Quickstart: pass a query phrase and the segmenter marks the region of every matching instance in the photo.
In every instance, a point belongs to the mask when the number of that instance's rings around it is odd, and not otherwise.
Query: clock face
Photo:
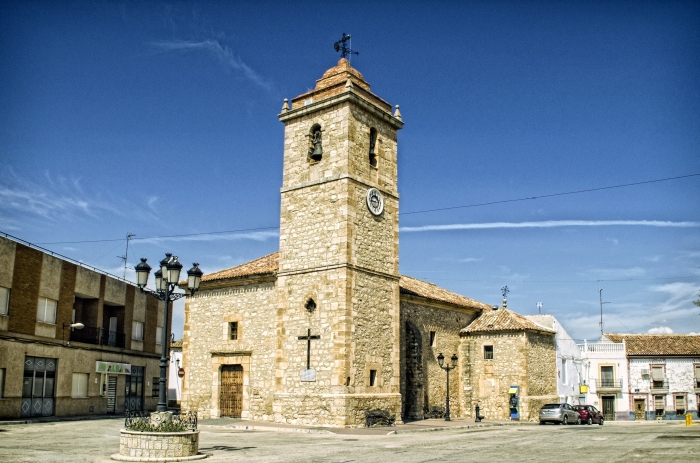
[[[379,215],[383,212],[384,204],[383,198],[380,192],[376,188],[372,188],[368,190],[366,200],[369,211],[375,216]]]

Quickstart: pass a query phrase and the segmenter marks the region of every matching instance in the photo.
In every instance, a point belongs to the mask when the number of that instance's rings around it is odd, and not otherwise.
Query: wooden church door
[[[227,417],[240,418],[242,410],[243,384],[243,369],[241,365],[223,365],[221,373],[220,401],[219,408],[221,417]]]

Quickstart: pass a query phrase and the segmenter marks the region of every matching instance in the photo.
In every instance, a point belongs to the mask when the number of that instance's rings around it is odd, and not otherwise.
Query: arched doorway
[[[221,417],[227,417],[240,418],[242,411],[243,387],[243,367],[239,364],[234,365],[222,365],[221,370],[221,382],[219,398],[219,408]]]
[[[406,393],[404,415],[404,420],[420,420],[424,419],[424,386],[422,351],[422,337],[420,331],[417,327],[410,322],[406,322],[406,339],[405,337],[407,355],[406,364]]]

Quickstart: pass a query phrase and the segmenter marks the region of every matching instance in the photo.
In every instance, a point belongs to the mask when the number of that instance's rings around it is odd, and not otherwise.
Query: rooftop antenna
[[[510,291],[506,284],[501,290],[503,297],[503,308],[506,309],[507,307],[507,295]]]
[[[126,251],[124,256],[117,256],[118,258],[123,260],[124,262],[124,274],[123,278],[126,279],[127,262],[128,256],[129,242],[132,237],[136,236],[137,235],[127,232],[126,239]]]
[[[359,55],[359,52],[353,51],[351,48],[351,35],[343,33],[341,40],[334,43],[334,50],[337,52],[341,51],[341,58],[347,58],[351,63],[351,57],[354,53],[354,55]]]
[[[543,303],[541,302],[537,302],[538,314],[541,314],[541,309],[543,305]]]
[[[603,304],[611,303],[609,302],[603,302],[602,299],[602,294],[603,288],[599,289],[600,307],[600,324],[599,322],[601,333],[601,337],[605,336],[604,335],[603,320]]]

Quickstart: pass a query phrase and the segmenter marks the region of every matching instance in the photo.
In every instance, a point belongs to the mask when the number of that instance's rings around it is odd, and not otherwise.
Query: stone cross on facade
[[[311,329],[308,329],[307,334],[306,336],[299,336],[298,339],[301,340],[306,340],[307,342],[307,370],[311,369],[310,368],[310,354],[311,340],[316,340],[320,339],[320,335],[311,335]]]

